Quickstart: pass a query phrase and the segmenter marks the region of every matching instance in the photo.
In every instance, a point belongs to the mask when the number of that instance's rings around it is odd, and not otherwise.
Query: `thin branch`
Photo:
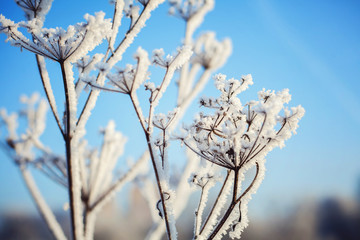
[[[60,225],[56,219],[53,213],[42,196],[36,185],[36,184],[31,174],[26,168],[25,166],[20,166],[20,169],[25,183],[41,215],[47,224],[48,227],[55,239],[60,240],[65,240],[66,238],[64,233]]]
[[[82,206],[77,206],[77,201],[76,197],[81,197],[76,195],[76,190],[74,184],[75,179],[73,166],[75,159],[73,159],[72,142],[71,144],[72,136],[72,131],[75,129],[71,129],[71,118],[72,120],[71,102],[70,93],[68,83],[67,74],[65,68],[65,62],[60,62],[64,87],[65,96],[66,104],[66,112],[65,110],[66,118],[66,124],[65,128],[66,132],[65,138],[66,152],[67,170],[68,174],[68,187],[70,206],[71,224],[72,234],[73,240],[77,240],[82,239],[82,227],[76,225],[83,221],[77,218],[81,217],[81,209],[77,209]]]
[[[108,189],[104,191],[102,195],[93,203],[91,205],[89,208],[89,211],[98,211],[96,210],[100,208],[100,206],[104,205],[107,199],[109,200],[110,199],[112,194],[119,190],[125,183],[131,181],[137,174],[140,169],[140,166],[145,163],[148,159],[149,155],[147,151],[141,156],[141,157],[130,169],[127,173],[120,178],[114,183]]]
[[[157,7],[157,5],[149,4],[151,0],[149,2],[143,10],[131,29],[125,36],[109,58],[105,61],[107,62],[110,68],[116,64],[117,62],[121,60],[123,54],[133,41],[135,37],[140,31],[144,25],[140,25],[144,23],[150,16],[150,12]],[[99,94],[98,92],[91,91],[82,110],[79,118],[77,124],[81,129],[85,126],[89,116],[91,112],[95,105],[95,103]],[[99,82],[101,78],[106,77],[99,73],[95,82]]]
[[[54,117],[55,117],[56,122],[61,133],[64,139],[65,139],[65,134],[63,129],[61,125],[61,123],[57,109],[54,95],[52,90],[50,81],[46,67],[44,58],[42,56],[36,55],[36,59],[38,68],[45,93]]]
[[[254,185],[259,173],[259,165],[256,161],[256,173],[253,180],[246,190],[242,193],[240,197],[236,198],[237,191],[238,185],[237,180],[235,181],[234,179],[234,185],[233,198],[231,203],[228,209],[225,213],[223,217],[212,233],[208,239],[209,240],[214,239],[221,229],[232,212],[234,208],[250,190]],[[237,179],[236,176],[238,174],[235,174],[235,179]]]
[[[226,177],[219,193],[214,203],[210,212],[201,229],[200,234],[201,235],[209,222],[209,221],[213,216],[214,212],[217,207],[219,203],[220,198],[223,194],[225,189],[225,187],[227,183],[230,179],[231,171],[229,170],[228,169]]]

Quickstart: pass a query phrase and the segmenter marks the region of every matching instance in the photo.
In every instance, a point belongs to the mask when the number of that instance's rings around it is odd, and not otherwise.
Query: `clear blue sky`
[[[291,105],[302,104],[306,111],[305,117],[301,120],[297,135],[288,141],[286,147],[281,150],[277,149],[268,155],[267,172],[264,182],[250,205],[250,212],[260,213],[266,211],[269,206],[280,209],[284,206],[290,206],[307,198],[322,198],[328,196],[341,196],[350,197],[354,195],[356,183],[360,177],[360,66],[360,3],[356,1],[303,0],[285,1],[264,1],[260,0],[222,1],[217,0],[214,10],[206,16],[205,21],[195,35],[205,31],[215,31],[218,38],[231,37],[233,44],[233,53],[225,66],[219,71],[231,77],[239,77],[244,74],[252,73],[255,84],[244,95],[245,99],[256,98],[256,92],[263,88],[279,90],[289,88],[293,98]],[[5,36],[0,34],[0,77],[1,85],[0,106],[12,111],[19,109],[18,99],[21,94],[30,94],[35,91],[43,94],[33,55],[4,42]],[[173,52],[180,43],[184,28],[183,22],[179,19],[167,16],[167,5],[163,4],[148,22],[146,28],[138,37],[133,47],[129,49],[125,59],[132,55],[137,46],[141,46],[148,51],[162,47],[169,52]],[[125,121],[122,113],[127,110],[122,105],[127,99],[122,96],[102,94],[88,129],[90,142],[94,144],[98,142],[97,126],[105,126],[109,119],[115,119],[119,125],[126,124],[126,128],[117,127],[129,137],[129,145],[143,141],[136,138],[138,126],[129,110],[130,120]],[[5,155],[0,152],[0,212],[10,209],[30,210],[34,208],[18,173],[17,169]],[[81,1],[55,0],[46,22],[46,27],[65,26],[82,21],[84,13],[93,13],[103,9],[110,18],[112,12],[111,6],[105,1],[92,1],[82,5]],[[43,192],[47,193],[47,198],[52,206],[59,207],[66,199],[66,192],[37,175]],[[63,151],[61,139],[49,113],[48,120],[49,131],[44,134],[44,141],[58,152]],[[15,21],[23,20],[22,13],[13,1],[0,1],[0,13]],[[56,74],[56,64],[49,64],[54,72],[52,77],[57,93],[61,97],[61,80]],[[202,94],[216,95],[211,81]],[[140,153],[134,147],[130,147],[125,154],[137,157]]]

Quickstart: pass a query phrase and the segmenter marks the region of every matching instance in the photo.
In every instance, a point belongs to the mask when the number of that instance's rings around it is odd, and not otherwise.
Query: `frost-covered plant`
[[[278,146],[283,147],[285,142],[297,129],[299,120],[304,116],[304,110],[300,105],[289,109],[285,105],[292,99],[288,89],[278,92],[261,90],[258,94],[259,101],[250,101],[243,105],[237,95],[253,84],[251,75],[242,76],[241,80],[227,79],[225,75],[219,74],[215,76],[215,86],[222,94],[217,98],[200,98],[200,106],[213,110],[209,113],[199,113],[193,123],[186,129],[186,133],[178,137],[187,147],[202,158],[228,171],[223,186],[211,211],[200,231],[201,213],[196,215],[198,223],[195,232],[195,239],[219,239],[231,227],[230,238],[240,238],[241,233],[248,223],[247,212],[247,204],[251,197],[256,191],[263,179],[265,170],[265,157],[269,151]],[[242,186],[247,171],[253,167],[257,168],[255,175],[249,187]],[[208,190],[202,182],[202,193],[199,208],[203,208]],[[224,206],[227,195],[230,196],[230,204],[221,218],[220,216],[221,211]],[[198,176],[191,181],[198,186]],[[228,191],[232,184],[233,191]]]
[[[47,101],[39,98],[39,94],[35,93],[30,97],[22,96],[20,100],[27,107],[17,113],[8,114],[5,109],[1,109],[0,114],[0,126],[7,128],[5,140],[0,143],[2,148],[19,168],[23,177],[24,181],[30,192],[39,211],[49,227],[53,235],[57,239],[66,239],[61,227],[51,210],[42,196],[29,170],[32,167],[36,169],[55,182],[68,189],[67,169],[65,157],[53,153],[48,146],[44,145],[40,138],[46,126],[46,113],[48,108]],[[103,138],[103,142],[99,150],[89,147],[86,140],[80,141],[76,149],[79,153],[79,157],[81,182],[82,203],[84,206],[84,217],[86,222],[85,229],[85,238],[92,239],[96,217],[103,207],[126,182],[130,181],[145,167],[148,156],[146,152],[135,164],[130,166],[126,173],[119,176],[113,174],[118,159],[122,156],[126,139],[120,132],[115,131],[115,123],[110,121],[107,127],[101,131]],[[24,118],[27,122],[27,128],[19,135],[19,118]]]
[[[134,8],[136,6],[119,0],[114,3],[115,8],[112,20],[104,18],[105,14],[100,12],[93,16],[85,15],[86,22],[71,26],[65,30],[61,28],[54,28],[48,29],[43,27],[46,13],[51,9],[52,0],[20,0],[16,3],[25,10],[27,21],[16,23],[0,14],[0,32],[7,34],[7,39],[11,44],[35,53],[38,67],[46,95],[57,124],[65,142],[66,154],[67,180],[70,206],[72,235],[74,239],[93,238],[85,235],[86,231],[84,212],[85,205],[83,200],[84,196],[82,189],[81,175],[79,169],[81,168],[80,153],[78,149],[80,143],[85,134],[85,127],[99,94],[98,90],[91,91],[88,95],[85,105],[80,108],[80,115],[78,115],[78,100],[81,90],[82,83],[75,80],[75,75],[73,71],[73,64],[79,61],[80,70],[79,77],[87,74],[93,70],[97,71],[96,82],[101,85],[105,81],[106,72],[122,59],[123,54],[133,41],[135,37],[145,25],[146,20],[150,17],[150,13],[165,0],[150,0],[141,2],[142,6],[141,12],[135,19],[133,14],[131,24],[126,34],[116,46],[116,39],[123,15],[127,11],[125,7]],[[50,59],[58,62],[61,70],[64,89],[65,109],[63,116],[60,116],[47,69],[45,59]],[[105,39],[107,39],[107,49],[105,54],[95,54],[91,57],[85,56]],[[105,69],[99,65],[100,61],[108,67]]]
[[[231,228],[230,237],[238,237],[247,224],[247,203],[262,180],[266,153],[276,146],[282,147],[285,140],[291,136],[304,112],[301,107],[289,109],[283,107],[291,98],[287,90],[277,93],[263,90],[259,95],[259,100],[242,105],[237,95],[253,83],[250,74],[240,80],[228,79],[219,73],[215,78],[216,87],[222,92],[219,98],[202,98],[199,104],[215,112],[200,113],[193,124],[185,129],[182,134],[174,136],[173,132],[189,107],[213,74],[225,63],[231,52],[232,47],[229,39],[217,41],[213,32],[207,32],[194,39],[194,32],[199,27],[205,16],[214,6],[214,0],[169,0],[171,14],[185,20],[185,37],[175,53],[166,55],[163,49],[153,50],[151,58],[145,49],[138,47],[134,56],[135,64],[121,62],[123,55],[144,26],[152,11],[165,0],[114,0],[114,13],[112,19],[106,19],[103,12],[84,16],[85,22],[72,25],[67,28],[43,28],[45,19],[53,0],[15,0],[24,11],[27,21],[16,23],[0,14],[0,32],[4,33],[11,44],[36,54],[37,65],[49,105],[65,144],[65,156],[53,154],[39,139],[45,128],[46,102],[35,95],[29,98],[23,97],[22,101],[28,106],[24,112],[28,121],[28,129],[19,138],[17,134],[17,114],[8,115],[5,110],[0,112],[1,119],[8,130],[8,135],[2,143],[4,149],[19,167],[38,208],[56,239],[66,239],[62,229],[38,189],[27,168],[32,165],[68,190],[72,239],[93,239],[97,215],[123,185],[135,178],[149,206],[152,218],[152,226],[147,235],[147,239],[160,239],[166,231],[167,239],[177,239],[176,221],[184,210],[193,191],[201,189],[200,201],[195,213],[194,239],[219,239]],[[146,140],[147,148],[139,159],[121,174],[115,172],[116,165],[124,150],[126,137],[115,130],[115,124],[112,120],[102,131],[103,141],[100,148],[89,148],[85,137],[87,123],[101,91],[113,92],[127,95],[138,119]],[[171,159],[168,153],[170,141],[179,138],[186,146],[186,162],[181,176],[174,178],[169,163]],[[59,111],[46,65],[47,59],[59,63],[63,84],[65,104],[63,114]],[[174,77],[177,77],[178,94],[174,108],[169,110],[167,114],[157,113],[157,107]],[[219,181],[223,181],[223,186],[207,218],[202,221],[210,189]],[[241,185],[247,171],[255,165],[256,171],[254,179],[248,187],[241,190]],[[160,83],[151,79],[150,71],[153,66],[164,68],[164,75]],[[119,31],[124,17],[130,18],[124,36],[120,37]],[[143,90],[149,97],[147,102],[141,102],[137,92]],[[154,174],[149,174],[146,167],[149,158]],[[78,101],[82,93],[87,95],[83,105]],[[105,52],[97,53],[98,45],[105,46]],[[221,214],[228,198],[230,203],[225,213]],[[90,92],[82,91],[91,88]],[[227,175],[222,178],[223,171]]]
[[[31,97],[21,96],[21,102],[26,105],[26,108],[18,113],[14,113],[8,114],[5,109],[0,109],[0,126],[7,128],[7,134],[4,140],[0,142],[3,151],[7,153],[10,158],[18,165],[25,183],[40,213],[44,219],[53,235],[57,239],[66,239],[65,235],[60,225],[57,221],[53,213],[42,196],[29,170],[29,166],[34,166],[55,182],[67,187],[66,174],[66,163],[64,159],[51,152],[51,150],[41,142],[40,138],[45,129],[46,115],[48,108],[46,100],[40,98],[39,94],[35,93]],[[24,117],[27,122],[27,128],[19,135],[19,117]]]

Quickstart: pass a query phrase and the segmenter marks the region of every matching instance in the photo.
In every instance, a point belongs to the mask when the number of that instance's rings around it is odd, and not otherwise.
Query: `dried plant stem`
[[[26,168],[25,166],[19,166],[20,169],[24,180],[27,187],[39,211],[39,212],[45,221],[50,231],[56,240],[65,240],[66,238],[62,229],[60,225],[56,219],[53,213],[42,196],[42,195],[37,187],[35,182],[31,174]]]
[[[195,215],[195,235],[195,239],[197,238],[200,232],[201,222],[201,217],[203,210],[200,209],[203,208],[204,208],[204,196],[205,186],[203,186],[201,190],[201,194],[197,209],[196,208]]]
[[[66,108],[65,112],[66,116],[65,137],[66,156],[68,177],[68,187],[70,206],[71,224],[72,236],[74,240],[78,240],[83,238],[82,233],[82,227],[76,225],[81,222],[84,220],[78,218],[82,217],[81,211],[83,210],[77,208],[82,206],[77,206],[76,201],[76,197],[81,197],[77,195],[74,183],[75,178],[74,173],[74,164],[73,153],[72,142],[73,138],[72,134],[75,129],[71,129],[71,120],[72,116],[71,108],[70,92],[69,89],[67,76],[65,68],[65,62],[58,62],[60,63],[63,81],[65,94]]]
[[[110,68],[122,59],[122,56],[126,50],[131,44],[136,36],[144,26],[140,24],[145,23],[150,16],[151,11],[152,11],[157,7],[153,5],[155,4],[150,4],[150,0],[141,13],[137,20],[122,40],[117,47],[106,61]],[[95,103],[100,92],[92,90],[91,91],[88,97],[80,115],[77,125],[80,126],[80,129],[85,126],[89,116],[91,112],[95,106]],[[104,81],[105,77],[103,74],[98,74],[96,81],[98,82]]]
[[[221,196],[223,195],[225,188],[226,185],[230,178],[231,173],[230,169],[229,171],[228,169],[226,177],[219,193],[213,205],[211,210],[201,229],[200,234],[201,235],[207,225],[209,221],[212,217],[214,213],[214,211],[217,206]]]
[[[250,190],[254,185],[254,184],[257,179],[259,172],[259,165],[256,161],[256,173],[253,180],[246,190],[238,197],[237,198],[237,193],[239,181],[238,177],[240,168],[236,168],[234,169],[235,173],[234,182],[233,195],[231,203],[224,215],[217,226],[208,239],[209,240],[214,239],[221,229],[231,214],[237,204],[239,204],[241,200]]]
[[[160,180],[160,178],[157,165],[155,161],[155,157],[153,151],[151,143],[150,134],[146,131],[144,130],[145,133],[148,146],[151,160],[152,162],[153,168],[155,175],[159,192],[163,209],[164,219],[167,231],[168,239],[169,240],[171,240],[172,239],[168,215],[165,202],[166,201]]]
[[[55,100],[54,96],[49,79],[48,73],[46,68],[45,63],[44,57],[40,56],[41,55],[36,55],[36,59],[38,68],[43,86],[48,101],[52,112],[54,116],[59,129],[64,139],[65,139],[65,134],[63,128],[62,128],[60,119],[58,114]]]
[[[122,187],[125,183],[130,181],[133,180],[141,169],[141,165],[145,163],[148,159],[149,155],[147,151],[144,152],[144,153],[136,163],[129,169],[127,173],[120,178],[111,186],[106,190],[104,192],[96,201],[89,206],[89,211],[96,211],[100,210],[103,205],[109,200],[111,196],[109,195],[113,194]]]
[[[151,143],[151,138],[149,128],[150,127],[146,128],[144,120],[141,112],[142,112],[140,108],[134,101],[134,97],[137,95],[133,92],[129,95],[134,108],[136,112],[138,118],[140,122],[145,135],[148,147],[151,160],[156,179],[162,206],[163,208],[164,219],[167,231],[168,239],[168,240],[172,239],[169,221],[168,215],[167,213],[165,201],[166,201],[162,187],[157,165],[155,159],[154,152]],[[153,110],[152,106],[149,110]],[[151,123],[149,120],[148,124],[150,125]]]

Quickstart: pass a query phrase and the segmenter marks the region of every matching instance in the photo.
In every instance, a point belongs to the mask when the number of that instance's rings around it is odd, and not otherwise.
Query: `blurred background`
[[[231,38],[233,45],[233,52],[227,63],[219,72],[238,79],[245,74],[252,74],[254,83],[240,98],[243,102],[257,98],[257,92],[263,88],[278,90],[289,88],[292,95],[290,106],[302,105],[306,111],[305,117],[301,120],[297,135],[293,136],[282,150],[276,149],[267,156],[267,170],[265,179],[249,205],[250,226],[244,230],[243,239],[360,239],[360,41],[360,1],[345,1],[321,0],[267,1],[263,0],[223,1],[218,0],[195,35],[208,31],[215,31],[218,39]],[[39,215],[22,181],[17,167],[4,153],[0,152],[0,239],[49,239],[50,235]],[[35,90],[44,96],[33,54],[5,43],[6,36],[2,34],[0,38],[0,80],[1,84],[0,107],[6,108],[9,112],[18,111],[22,107],[18,100],[21,94],[31,95]],[[118,195],[118,199],[98,221],[97,239],[142,239],[150,223],[150,215],[146,214],[147,206],[135,186],[131,184]],[[128,138],[124,159],[138,157],[145,148],[145,141],[136,136],[142,136],[134,112],[123,105],[127,97],[102,92],[87,129],[87,138],[94,147],[100,142],[99,127],[105,127],[109,119],[114,119],[118,127]],[[164,48],[165,52],[173,53],[180,44],[184,33],[184,21],[168,15],[168,3],[155,10],[147,25],[124,56],[124,63],[132,62],[132,56],[139,45],[149,52],[156,48]],[[109,18],[112,14],[112,6],[106,1],[86,2],[65,0],[55,1],[46,19],[45,27],[63,27],[83,21],[83,14],[104,11]],[[67,200],[66,191],[35,171],[33,172],[41,190],[49,204],[56,212],[65,227],[68,223],[68,213],[62,209]],[[64,150],[60,135],[52,116],[48,114],[47,130],[41,139],[56,152],[62,154]],[[15,1],[0,1],[0,13],[16,22],[24,20],[23,12],[16,6]],[[192,239],[193,210],[190,206],[178,224],[181,239]],[[56,95],[62,96],[61,81],[57,64],[48,62]],[[175,83],[166,95],[170,100],[158,110],[166,112],[175,106],[175,99],[170,97],[175,90]],[[217,96],[211,80],[201,95]],[[198,107],[196,101],[183,121],[190,122]],[[174,158],[174,167],[181,166],[181,159]]]

